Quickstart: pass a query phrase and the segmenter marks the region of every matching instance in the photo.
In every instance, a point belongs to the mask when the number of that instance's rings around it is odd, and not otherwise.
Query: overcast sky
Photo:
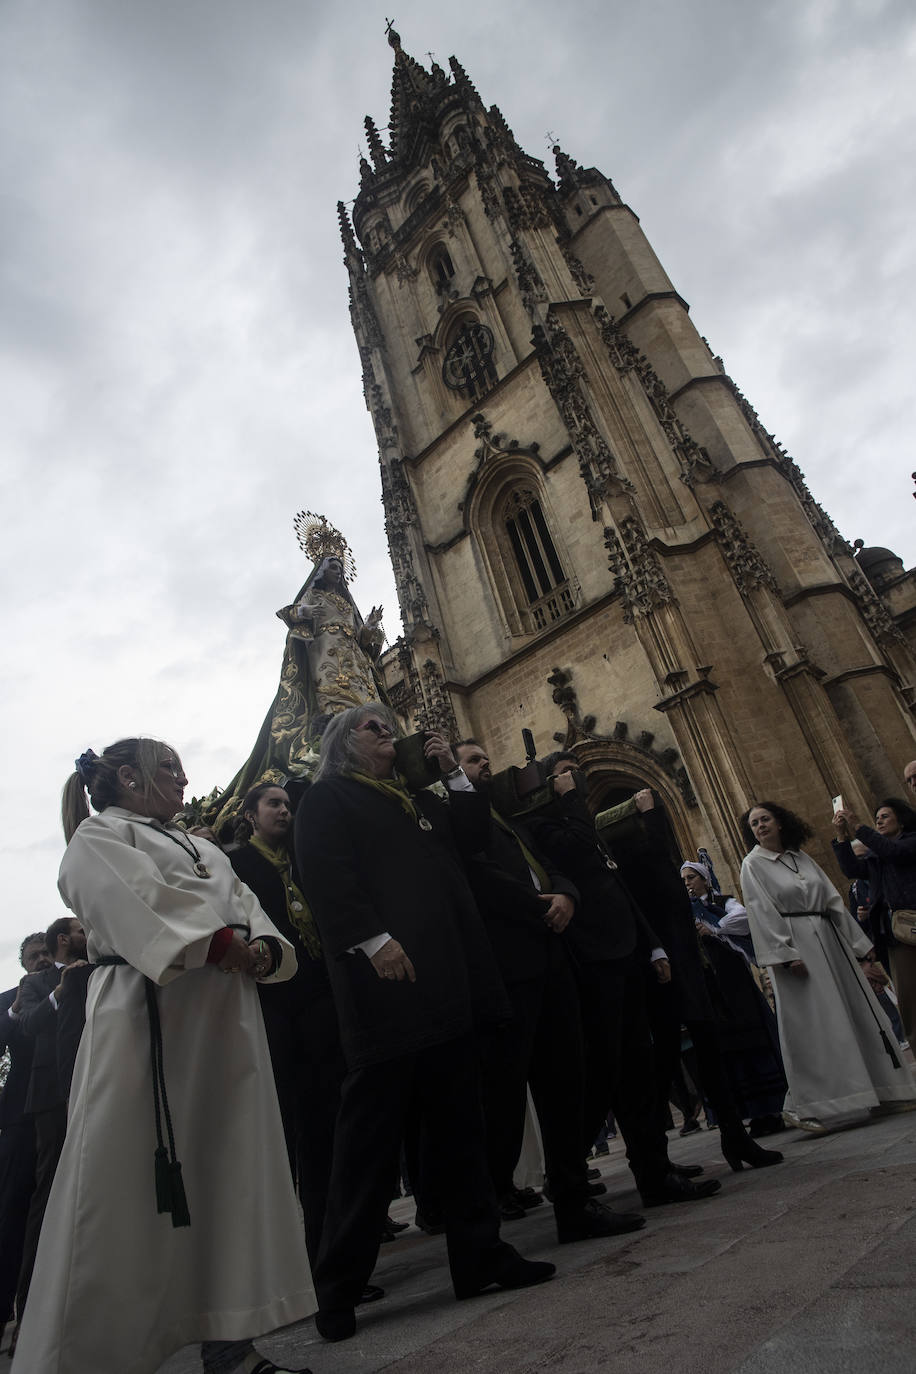
[[[1,829],[5,890],[0,925],[0,988],[14,983],[19,937],[62,914],[55,883],[60,854],[59,791],[77,753],[138,731],[169,739],[182,753],[193,794],[227,782],[249,751],[276,687],[285,631],[273,612],[292,598],[307,570],[291,529],[297,509],[322,511],[346,533],[358,561],[357,602],[384,602],[390,638],[400,630],[379,502],[377,455],[349,321],[335,205],[356,195],[363,115],[387,125],[392,61],[380,6],[277,0],[8,0],[0,8],[0,442],[2,446],[5,783]],[[449,7],[407,0],[392,15],[406,50],[422,62],[459,57],[487,105],[497,103],[524,148],[551,164],[545,134],[550,129],[577,161],[602,168],[634,210],[697,324],[847,537],[888,545],[913,564],[913,297],[916,202],[916,16],[909,0],[566,0],[467,0]]]

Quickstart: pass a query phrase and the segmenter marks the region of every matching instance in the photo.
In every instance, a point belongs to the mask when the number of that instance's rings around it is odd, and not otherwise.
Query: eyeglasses
[[[362,730],[369,730],[378,737],[386,737],[391,738],[393,734],[392,730],[388,726],[377,720],[370,718],[365,721],[355,728]]]

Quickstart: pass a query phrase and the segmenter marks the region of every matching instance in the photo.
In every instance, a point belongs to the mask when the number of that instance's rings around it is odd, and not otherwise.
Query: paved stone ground
[[[527,1255],[555,1261],[556,1279],[538,1288],[456,1303],[449,1287],[444,1240],[412,1230],[383,1248],[374,1278],[386,1288],[387,1298],[359,1312],[356,1338],[331,1346],[322,1341],[310,1320],[258,1342],[264,1353],[323,1374],[540,1374],[600,1374],[848,1374],[915,1374],[916,1354],[916,1112],[822,1138],[790,1130],[771,1141],[786,1154],[782,1165],[733,1175],[719,1154],[717,1132],[670,1138],[673,1159],[702,1165],[723,1182],[720,1195],[698,1203],[650,1210],[645,1230],[625,1238],[557,1246],[548,1205],[503,1228],[503,1235]],[[611,1202],[620,1207],[639,1206],[619,1144],[600,1165]],[[200,1374],[196,1352],[189,1349],[170,1359],[159,1374]],[[397,1219],[413,1221],[413,1201],[403,1198],[391,1208]]]

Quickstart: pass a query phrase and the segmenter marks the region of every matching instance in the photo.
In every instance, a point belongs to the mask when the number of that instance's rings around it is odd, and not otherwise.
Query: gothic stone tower
[[[351,220],[339,209],[366,400],[377,430],[387,531],[405,630],[387,666],[399,708],[420,726],[439,723],[487,742],[496,768],[521,760],[520,728],[531,727],[541,754],[563,742],[577,751],[596,802],[649,784],[662,794],[684,848],[705,842],[734,881],[742,847],[736,818],[755,797],[780,799],[829,835],[830,798],[840,792],[866,815],[875,797],[899,791],[902,765],[916,754],[913,718],[914,661],[887,606],[860,571],[850,548],[809,492],[797,466],[766,430],[694,326],[684,303],[610,179],[555,149],[557,178],[519,147],[499,109],[485,106],[461,65],[421,67],[389,33],[395,56],[388,147],[367,116],[368,151]]]

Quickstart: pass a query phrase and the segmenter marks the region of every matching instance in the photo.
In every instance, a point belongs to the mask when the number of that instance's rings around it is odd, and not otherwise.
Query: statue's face
[[[326,561],[322,575],[322,579],[326,585],[335,588],[341,587],[344,583],[344,576],[343,565],[340,559],[332,557]]]

